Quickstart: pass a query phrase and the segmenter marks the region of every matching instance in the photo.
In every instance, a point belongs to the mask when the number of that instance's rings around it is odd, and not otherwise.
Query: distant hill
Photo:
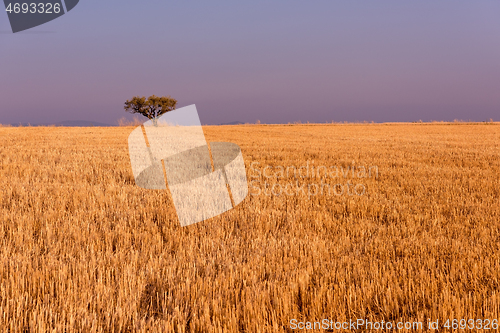
[[[218,124],[221,125],[238,125],[245,124],[245,123],[238,121],[232,121],[234,122],[224,123]]]
[[[112,125],[98,122],[81,120],[72,120],[70,121],[64,121],[56,123],[42,123],[38,124],[34,123],[29,123],[13,124],[12,126],[18,127],[19,126],[24,126],[22,127],[31,126],[45,126],[68,127],[113,127],[117,125]]]
[[[76,127],[112,127],[117,126],[104,123],[96,122],[92,121],[76,120],[74,121],[65,121],[54,124],[55,126]]]

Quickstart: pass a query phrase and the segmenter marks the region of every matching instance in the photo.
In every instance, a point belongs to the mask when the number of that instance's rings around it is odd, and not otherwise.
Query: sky
[[[262,123],[372,121],[376,122],[473,120],[477,121],[500,120],[500,1],[494,0],[390,0],[367,1],[347,0],[240,0],[127,1],[111,0],[82,0],[73,10],[53,21],[26,31],[13,34],[5,11],[0,11],[0,123],[52,123],[70,120],[86,120],[114,124],[122,117],[133,118],[123,110],[123,103],[134,96],[169,95],[178,100],[178,107],[196,104],[202,124],[217,124],[237,121]]]

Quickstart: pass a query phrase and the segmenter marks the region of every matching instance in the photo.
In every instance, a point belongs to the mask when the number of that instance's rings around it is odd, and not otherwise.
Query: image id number
[[[37,13],[42,14],[50,14],[54,13],[57,14],[61,12],[61,5],[57,3],[56,4],[48,3],[21,3],[23,4],[18,3],[12,4],[12,3],[7,6],[6,10],[9,14],[12,13],[18,14],[19,12],[24,14],[29,13],[33,14]]]

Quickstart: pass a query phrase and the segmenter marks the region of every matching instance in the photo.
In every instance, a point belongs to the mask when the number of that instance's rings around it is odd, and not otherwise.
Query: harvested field
[[[0,332],[292,332],[290,321],[311,322],[327,319],[338,322],[360,319],[390,322],[422,322],[426,331],[428,320],[467,319],[500,319],[500,123],[469,124],[436,124],[237,125],[203,127],[208,140],[234,142],[242,148],[251,193],[240,205],[225,214],[181,229],[168,191],[144,190],[135,186],[127,148],[127,138],[133,127],[102,128],[0,127]]]

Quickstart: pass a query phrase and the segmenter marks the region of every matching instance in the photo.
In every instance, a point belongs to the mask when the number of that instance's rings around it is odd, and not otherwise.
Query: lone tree
[[[127,112],[134,114],[140,114],[146,117],[151,120],[156,127],[157,125],[157,119],[162,115],[170,111],[175,110],[177,102],[177,100],[170,97],[171,96],[163,97],[158,97],[153,95],[148,98],[136,96],[131,99],[126,101],[124,108]]]

